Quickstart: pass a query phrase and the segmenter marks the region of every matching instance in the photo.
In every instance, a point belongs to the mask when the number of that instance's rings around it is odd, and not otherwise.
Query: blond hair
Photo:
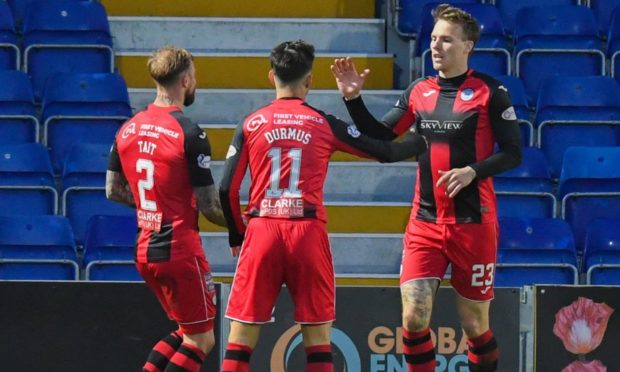
[[[193,60],[193,57],[191,53],[185,49],[172,46],[166,46],[155,51],[148,61],[147,64],[151,77],[159,84],[163,86],[169,86],[177,82],[181,74],[189,69]]]

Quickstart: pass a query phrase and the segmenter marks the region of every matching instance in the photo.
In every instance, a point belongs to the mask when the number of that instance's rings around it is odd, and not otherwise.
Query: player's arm
[[[243,122],[236,129],[226,157],[223,175],[220,186],[220,197],[229,232],[229,243],[233,250],[233,256],[236,256],[235,249],[237,254],[239,248],[243,242],[245,230],[245,224],[242,217],[240,203],[239,191],[248,166],[248,154],[244,143]]]
[[[334,145],[335,149],[354,154],[363,157],[376,159],[382,162],[397,162],[420,154],[424,152],[429,148],[426,139],[422,136],[411,131],[406,134],[402,142],[393,142],[386,140],[382,140],[371,137],[359,132],[354,125],[349,125],[331,115],[325,115],[334,135]]]
[[[135,201],[129,185],[123,172],[115,141],[114,141],[110,154],[108,169],[106,173],[106,181],[105,190],[107,199],[123,204],[132,208],[135,208]]]
[[[185,153],[189,171],[190,179],[200,212],[210,221],[215,224],[222,226],[226,225],[219,199],[210,168],[211,156],[211,148],[206,133],[200,129],[197,125],[193,124],[189,128],[185,134]]]

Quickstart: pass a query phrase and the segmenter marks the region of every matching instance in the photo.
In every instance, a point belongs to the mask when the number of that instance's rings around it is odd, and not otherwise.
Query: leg
[[[462,327],[469,340],[467,341],[469,348],[468,355],[469,369],[473,372],[493,372],[497,370],[498,364],[499,351],[497,343],[492,332],[489,327],[489,315],[490,301],[478,302],[471,301],[459,296],[457,298],[457,308]]]
[[[181,330],[176,330],[162,339],[155,345],[147,358],[147,362],[143,367],[143,372],[160,372],[164,371],[170,360],[170,359],[176,352],[183,342],[183,336]]]
[[[301,326],[301,331],[303,335],[303,341],[307,358],[306,372],[333,372],[333,359],[331,349],[331,322],[327,323],[315,325],[303,324]]]
[[[257,324],[244,323],[236,321],[231,321],[231,327],[225,357],[222,366],[222,372],[249,372],[249,364],[252,352],[257,343],[261,326]]]
[[[210,321],[211,325],[211,329],[209,331],[205,332],[190,334],[183,333],[183,342],[175,353],[170,359],[170,361],[164,372],[197,372],[200,370],[206,356],[215,345],[214,333],[212,328],[213,321]]]
[[[423,372],[434,372],[436,365],[434,349],[429,328],[434,298],[439,285],[439,280],[435,279],[420,279],[416,280],[412,280],[401,285],[401,295],[403,310],[403,351],[410,371]]]

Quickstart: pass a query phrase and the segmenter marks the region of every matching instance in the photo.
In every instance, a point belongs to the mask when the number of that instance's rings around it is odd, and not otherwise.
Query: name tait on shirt
[[[153,154],[157,147],[157,145],[151,142],[147,141],[138,141],[139,151],[141,153],[145,153],[150,155],[154,155]]]

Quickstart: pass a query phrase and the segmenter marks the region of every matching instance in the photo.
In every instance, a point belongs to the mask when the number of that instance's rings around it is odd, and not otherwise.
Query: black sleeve
[[[108,165],[108,170],[116,172],[121,173],[123,172],[121,163],[117,148],[116,141],[115,139],[111,148],[110,153]]]
[[[185,138],[184,149],[189,171],[191,185],[197,187],[201,187],[213,185],[214,181],[210,170],[211,154],[210,144],[206,133],[200,127],[185,116],[176,116],[182,127]]]
[[[411,131],[406,134],[403,141],[399,142],[392,142],[385,140],[376,139],[361,133],[354,125],[349,125],[335,117],[330,115],[325,115],[334,135],[334,145],[336,149],[367,158],[375,158],[382,162],[394,162],[406,159],[420,154],[426,151],[428,146],[424,137]]]
[[[345,100],[346,107],[353,121],[361,132],[375,138],[387,140],[392,140],[405,131],[415,122],[415,115],[410,110],[409,103],[409,99],[411,92],[417,81],[409,86],[401,95],[390,111],[384,115],[380,122],[370,113],[365,105],[361,96],[355,99],[349,101]]]
[[[471,165],[475,171],[478,179],[482,179],[496,175],[510,169],[518,166],[521,162],[521,142],[518,121],[508,93],[503,87],[495,89],[489,104],[489,118],[495,139],[499,147],[499,151],[495,154],[486,159]]]
[[[229,243],[231,247],[239,246],[243,242],[245,229],[245,225],[242,218],[240,204],[239,190],[247,169],[248,159],[248,155],[244,145],[243,122],[238,125],[235,131],[232,141],[227,153],[221,182],[219,190],[221,204],[224,215],[226,219],[229,232]]]

